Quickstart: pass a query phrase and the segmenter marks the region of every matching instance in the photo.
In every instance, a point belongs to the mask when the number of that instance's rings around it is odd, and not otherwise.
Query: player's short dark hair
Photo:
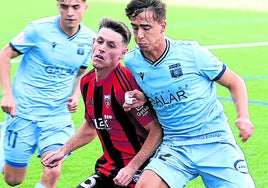
[[[123,22],[115,20],[109,17],[103,17],[100,22],[99,25],[99,31],[102,28],[107,28],[112,30],[122,35],[123,39],[123,43],[127,45],[129,44],[131,37],[131,33],[127,25]]]
[[[127,5],[125,9],[126,16],[130,19],[135,17],[141,13],[147,10],[152,10],[154,14],[154,19],[159,22],[166,19],[166,4],[161,1],[163,0],[131,0]]]
[[[81,0],[85,2],[87,1],[85,0]],[[61,0],[59,1],[63,1],[65,0]],[[60,0],[56,0],[58,1]]]

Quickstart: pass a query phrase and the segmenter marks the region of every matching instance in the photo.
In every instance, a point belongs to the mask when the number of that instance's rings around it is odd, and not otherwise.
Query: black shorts
[[[112,179],[105,176],[101,174],[97,173],[89,177],[84,181],[77,186],[76,188],[130,188],[134,187],[134,184],[132,184],[126,187],[122,187],[115,184],[114,183]]]

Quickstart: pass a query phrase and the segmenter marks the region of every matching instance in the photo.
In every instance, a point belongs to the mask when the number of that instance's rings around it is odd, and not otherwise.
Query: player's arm
[[[85,120],[82,124],[81,126],[74,136],[71,138],[58,150],[49,154],[42,159],[42,164],[47,167],[54,167],[58,165],[58,162],[62,160],[65,156],[66,155],[75,150],[87,144],[93,140],[97,135],[95,127],[91,123],[89,126],[89,123]]]
[[[13,50],[13,49],[10,45],[6,45],[0,52],[0,84],[2,87],[2,100],[1,107],[3,111],[9,114],[13,117],[16,115],[16,104],[15,100],[13,96],[11,85],[10,70],[10,63],[11,59],[18,56],[19,54],[17,51]]]
[[[161,126],[157,119],[156,119],[151,122],[144,127],[148,130],[149,130],[149,133],[142,147],[135,157],[130,161],[128,165],[120,170],[114,180],[115,183],[121,186],[127,186],[131,181],[134,175],[144,162],[146,162],[153,154],[159,145],[161,143],[163,134]]]
[[[86,74],[87,70],[83,68],[80,68],[74,81],[73,90],[72,96],[68,99],[68,108],[71,113],[77,112],[76,111],[78,107],[79,101],[81,95],[80,88],[80,81],[82,77],[82,76]]]
[[[249,137],[253,134],[254,126],[251,122],[250,120],[248,108],[248,98],[246,86],[244,80],[241,78],[235,73],[227,67],[225,72],[223,75],[217,82],[222,85],[228,88],[230,92],[236,108],[237,114],[237,119],[235,123],[237,127],[238,127],[240,131],[240,135],[239,135],[242,139],[243,142],[247,141]]]

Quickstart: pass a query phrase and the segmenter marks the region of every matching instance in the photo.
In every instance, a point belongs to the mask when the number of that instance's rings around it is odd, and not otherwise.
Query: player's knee
[[[8,175],[6,176],[5,174],[4,178],[6,183],[10,186],[16,186],[22,183],[23,182],[23,178],[11,176],[12,175]]]
[[[47,180],[45,181],[48,182],[57,182],[58,179],[61,173],[61,169],[60,167],[57,167],[53,168],[44,168],[43,175],[43,179]]]
[[[20,184],[24,181],[26,170],[26,168],[19,168],[13,167],[9,165],[6,164],[4,169],[3,172],[3,176],[6,183],[10,186],[16,186]]]

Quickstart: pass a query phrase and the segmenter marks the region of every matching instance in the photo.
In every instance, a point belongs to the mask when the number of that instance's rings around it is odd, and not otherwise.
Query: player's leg
[[[154,172],[150,170],[145,170],[140,177],[137,183],[135,188],[151,188],[149,187],[158,188],[169,188],[165,181]],[[152,180],[153,181],[148,181],[148,180]]]
[[[10,166],[9,164],[5,164],[4,169],[4,178],[7,184],[11,186],[15,186],[21,184],[23,181],[24,180],[27,169],[27,167],[18,167]]]
[[[43,122],[38,122],[38,126],[41,129],[39,139],[38,145],[39,155],[42,158],[46,156],[50,152],[58,150],[67,140],[69,140],[74,133],[75,129],[73,123],[71,119],[67,120],[66,119],[65,117],[61,118],[62,117],[55,117]],[[62,160],[57,167],[53,168],[43,167],[43,171],[42,176],[40,180],[36,185],[35,188],[38,188],[43,186],[47,188],[55,188],[56,186],[61,173],[62,165],[62,164],[64,160]]]
[[[160,187],[182,188],[192,179],[198,176],[192,165],[190,159],[189,161],[187,155],[191,155],[191,151],[188,151],[187,146],[178,147],[174,147],[161,144],[157,150],[155,154],[151,159],[149,163],[145,168],[145,170],[142,174],[136,185],[137,188],[162,188]]]
[[[22,183],[25,177],[26,172],[29,161],[33,154],[35,150],[36,146],[35,125],[32,121],[26,120],[16,116],[12,118],[7,118],[6,122],[5,140],[4,147],[5,159],[5,163],[3,171],[6,183],[12,186],[18,185]]]
[[[3,171],[3,168],[5,163],[4,152],[4,147],[3,149],[4,145],[4,137],[5,127],[4,122],[0,122],[0,173],[4,172]]]
[[[62,164],[64,160],[64,159],[60,161],[58,166],[53,168],[45,167],[43,167],[43,174],[41,179],[40,182],[37,183],[34,188],[55,188],[57,184],[60,174],[61,174]],[[43,153],[41,157],[42,158],[43,158],[52,151],[48,151],[44,153]]]
[[[235,188],[239,187],[248,188],[254,188],[255,186],[254,182],[248,170],[247,164],[243,153],[239,147],[233,140],[232,140],[228,142],[214,143],[199,146],[195,146],[198,148],[195,150],[196,156],[200,157],[197,164],[201,176],[207,188],[222,187]]]

